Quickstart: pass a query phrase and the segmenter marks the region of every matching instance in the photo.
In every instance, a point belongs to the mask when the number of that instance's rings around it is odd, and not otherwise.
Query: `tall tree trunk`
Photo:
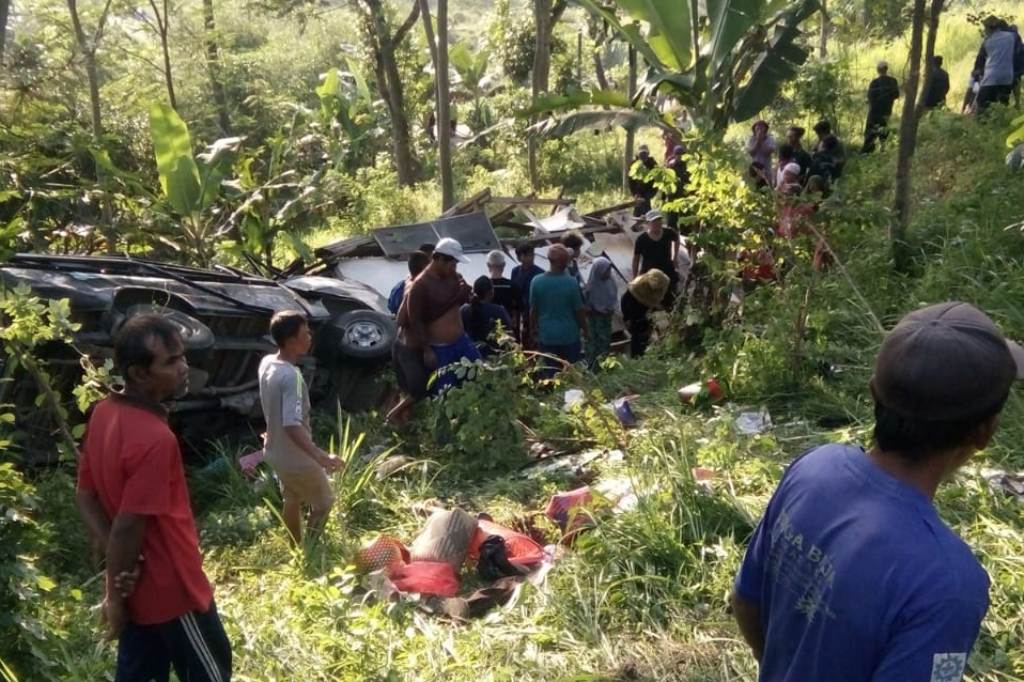
[[[532,72],[531,93],[531,102],[535,105],[540,95],[548,91],[550,66],[550,44],[552,20],[552,5],[551,0],[534,0],[534,10],[536,41],[536,47]],[[528,167],[531,186],[534,191],[539,190],[538,149],[538,141],[536,137],[531,135],[528,140]]]
[[[214,8],[213,0],[203,0],[203,6],[204,38],[206,63],[211,89],[216,106],[219,126],[223,134],[230,135],[232,129],[227,99],[221,78],[219,55],[219,49],[216,32]]]
[[[96,60],[96,51],[102,35],[111,5],[111,0],[107,0],[98,22],[97,27],[91,38],[86,35],[79,16],[76,0],[66,0],[78,48],[82,55],[87,77],[90,99],[91,121],[91,132],[93,143],[96,147],[101,148],[103,131],[100,94],[99,78]],[[105,192],[101,202],[102,221],[101,231],[104,235],[107,253],[116,253],[116,233],[113,223],[113,208],[109,194]],[[102,169],[96,164],[95,171],[97,181],[102,185]]]
[[[155,17],[157,31],[161,46],[164,68],[163,68],[170,106],[177,111],[177,105],[173,82],[169,49],[169,9],[167,0],[163,0],[163,14],[158,7],[156,0],[150,0],[150,5]]]
[[[376,42],[374,46],[378,87],[387,106],[392,126],[392,141],[394,161],[399,184],[405,186],[412,185],[415,181],[415,163],[411,149],[411,141],[408,120],[404,106],[404,96],[402,82],[395,55],[396,42],[387,23],[381,0],[363,0],[368,10],[373,28],[371,40]]]
[[[941,14],[944,8],[944,0],[931,0],[928,18],[928,32],[925,47],[923,66],[925,73],[924,83],[917,104],[916,115],[919,119],[925,112],[924,101],[933,81],[934,71],[932,65],[938,28]]]
[[[430,15],[428,0],[419,0],[420,13],[423,19],[425,33],[435,72],[435,117],[437,134],[439,167],[442,190],[442,212],[454,205],[454,185],[451,158],[451,150],[450,109],[448,96],[447,5],[446,0],[438,0],[438,35],[435,39],[433,26]],[[442,30],[442,19],[445,25]],[[442,46],[442,35],[444,42]]]
[[[916,148],[918,121],[916,114],[916,105],[920,75],[920,68],[925,9],[925,0],[914,0],[911,41],[909,57],[909,70],[904,89],[904,95],[897,163],[893,220],[890,224],[890,233],[895,267],[899,271],[905,271],[909,265],[909,252],[906,242],[907,231],[910,215],[911,180],[912,160]]]
[[[633,152],[635,133],[633,129],[627,127],[623,159],[622,174],[622,184],[624,192],[629,192],[629,173],[633,160]],[[637,69],[637,54],[635,49],[631,44],[628,49],[628,63],[627,92],[631,102],[636,93]]]
[[[820,19],[819,36],[819,58],[826,59],[828,52],[828,38],[831,28],[831,21],[827,6],[827,0],[819,0],[819,15]]]
[[[437,42],[438,70],[436,74],[436,84],[437,90],[439,161],[442,191],[442,211],[446,211],[454,205],[454,183],[451,153],[451,122],[449,80],[448,41],[448,21],[447,0],[437,0]]]
[[[5,48],[6,28],[9,14],[10,4],[10,0],[0,0],[0,63],[2,63],[4,55]]]
[[[602,90],[609,90],[609,84],[601,56],[601,48],[599,47],[593,51],[593,59],[596,79],[599,85]]]

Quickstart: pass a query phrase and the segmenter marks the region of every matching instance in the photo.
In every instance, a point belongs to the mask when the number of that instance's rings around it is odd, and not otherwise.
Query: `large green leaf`
[[[183,215],[191,215],[199,210],[201,200],[200,177],[198,167],[193,156],[190,136],[187,126],[171,106],[155,102],[150,109],[150,122],[151,134],[161,186],[164,193],[173,209]]]
[[[521,118],[528,118],[540,113],[573,109],[589,105],[604,106],[612,106],[626,108],[630,107],[630,101],[627,95],[618,91],[606,90],[587,91],[576,89],[561,94],[551,93],[539,96],[535,103],[524,109],[517,111],[516,115]]]
[[[561,138],[583,130],[607,130],[617,125],[629,130],[635,130],[642,127],[653,126],[665,129],[672,129],[671,125],[665,120],[664,116],[653,110],[645,109],[611,108],[609,109],[595,109],[575,112],[541,121],[529,128],[531,134],[547,138]]]
[[[605,22],[631,45],[632,45],[650,66],[664,70],[668,68],[666,64],[643,36],[638,23],[623,24],[613,12],[595,0],[577,0],[578,3],[587,9],[598,18]]]
[[[634,20],[645,23],[648,28],[647,39],[651,48],[668,68],[680,72],[688,70],[694,62],[694,46],[692,42],[694,31],[691,21],[689,0],[615,0],[615,4]]]
[[[337,69],[331,68],[324,74],[323,81],[315,90],[320,102],[323,118],[328,121],[334,118],[341,104],[341,95],[340,86]]]
[[[761,17],[764,4],[763,0],[705,0],[710,24],[711,72],[715,73],[730,56],[745,34]]]
[[[781,15],[767,46],[755,63],[746,81],[733,99],[732,120],[744,121],[758,114],[778,93],[784,82],[795,76],[800,65],[807,61],[808,51],[795,43],[800,34],[798,26],[819,8],[818,0],[800,0]]]

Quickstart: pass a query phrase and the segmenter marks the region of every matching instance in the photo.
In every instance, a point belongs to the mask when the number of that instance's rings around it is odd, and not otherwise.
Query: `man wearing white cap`
[[[861,152],[868,153],[874,151],[877,141],[885,141],[888,136],[887,125],[892,112],[894,103],[899,97],[899,84],[897,80],[888,74],[888,63],[880,60],[877,65],[878,77],[871,82],[867,94],[869,108],[865,131],[865,140]]]
[[[493,250],[487,254],[486,263],[493,290],[493,303],[503,307],[508,314],[512,322],[512,327],[507,330],[518,338],[519,321],[522,310],[522,292],[514,282],[503,275],[506,264],[505,254],[499,250]]]
[[[419,354],[426,368],[438,371],[430,390],[435,395],[445,388],[456,383],[453,373],[439,370],[464,358],[480,360],[479,352],[464,330],[460,313],[461,305],[468,302],[472,295],[472,289],[457,271],[457,263],[468,263],[460,243],[452,238],[443,238],[436,244],[430,263],[420,276],[409,286],[397,317],[401,335],[399,340],[412,354],[408,357],[398,360],[396,369],[400,380],[406,368],[415,377],[414,356]],[[413,399],[405,408],[411,407],[411,402],[424,395],[422,386],[403,386]]]
[[[664,307],[670,309],[675,297],[675,290],[679,277],[676,266],[679,249],[679,235],[675,230],[663,227],[663,214],[657,210],[651,210],[644,217],[647,227],[646,231],[638,237],[635,243],[632,267],[634,278],[653,269],[659,270],[669,277],[670,283],[663,302]]]

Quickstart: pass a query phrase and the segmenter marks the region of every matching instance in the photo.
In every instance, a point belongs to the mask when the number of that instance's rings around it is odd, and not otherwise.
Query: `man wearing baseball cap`
[[[634,245],[634,252],[632,264],[633,276],[636,277],[653,269],[660,270],[669,278],[669,287],[664,297],[663,306],[670,309],[674,301],[676,285],[680,279],[676,265],[679,251],[679,234],[673,229],[663,227],[663,214],[657,210],[650,210],[644,217],[646,231],[638,237]]]
[[[788,468],[752,538],[736,581],[732,601],[738,625],[760,664],[760,680],[827,680],[831,682],[953,682],[961,679],[988,605],[989,578],[967,545],[939,517],[932,503],[937,487],[991,441],[1010,388],[1024,369],[1024,349],[1007,339],[986,315],[967,303],[951,302],[925,307],[904,317],[882,342],[870,386],[875,405],[874,446],[869,450],[845,444],[829,444],[804,454]]]
[[[389,421],[400,423],[407,417],[413,403],[427,395],[426,377],[431,369],[438,373],[429,391],[436,394],[445,388],[456,383],[454,373],[440,371],[463,358],[480,360],[479,352],[464,330],[460,313],[461,305],[468,302],[472,295],[472,289],[457,271],[457,263],[468,263],[469,259],[464,256],[462,245],[453,238],[441,238],[433,250],[430,264],[408,287],[397,316],[399,335],[394,356],[400,386],[408,396],[389,415]]]

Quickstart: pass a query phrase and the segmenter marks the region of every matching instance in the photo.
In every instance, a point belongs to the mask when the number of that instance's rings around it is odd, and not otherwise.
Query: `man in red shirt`
[[[125,389],[97,403],[90,418],[79,465],[77,505],[95,541],[106,549],[106,591],[103,610],[112,637],[119,639],[116,682],[167,682],[172,664],[179,680],[225,682],[231,678],[231,648],[216,610],[211,586],[205,576],[177,438],[168,426],[161,402],[183,393],[187,385],[188,369],[182,340],[176,328],[160,315],[145,315],[130,319],[117,335],[114,348],[115,362],[125,380]]]

